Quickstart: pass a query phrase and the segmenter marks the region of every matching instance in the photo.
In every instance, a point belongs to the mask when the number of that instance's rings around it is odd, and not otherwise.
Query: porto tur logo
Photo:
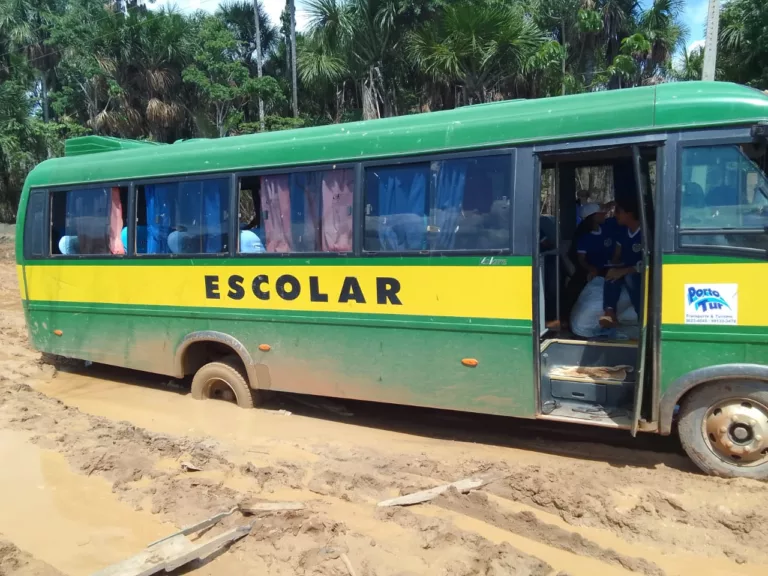
[[[686,284],[685,289],[685,324],[738,324],[738,284]]]

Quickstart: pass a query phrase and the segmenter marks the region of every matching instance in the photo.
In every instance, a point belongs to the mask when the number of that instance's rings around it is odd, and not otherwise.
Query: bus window
[[[240,234],[238,252],[243,253],[271,253],[352,252],[353,216],[354,169],[329,169],[272,175],[241,177],[239,184]]]
[[[51,192],[51,254],[76,256],[89,255],[122,255],[126,253],[125,246],[127,235],[127,187],[112,187]]]
[[[31,193],[28,201],[24,227],[24,252],[26,257],[40,257],[45,256],[44,237],[44,221],[45,193],[38,191]]]
[[[169,254],[225,254],[228,250],[229,226],[229,178],[217,178],[216,179],[194,180],[153,184],[147,184],[137,187],[137,208],[136,253],[152,255]]]
[[[496,250],[510,248],[511,188],[511,158],[507,155],[483,156],[397,166],[373,167],[366,169],[364,250],[372,252],[381,252],[475,250]]]
[[[757,160],[765,162],[756,149],[731,145],[684,148],[682,156],[682,176],[680,200],[680,241],[682,246],[718,246],[768,250],[768,237],[763,233],[768,223],[768,178]]]
[[[364,247],[366,251],[383,252],[422,251],[427,249],[427,213],[430,167],[428,163],[391,167],[374,167],[366,169],[365,220],[365,234]]]

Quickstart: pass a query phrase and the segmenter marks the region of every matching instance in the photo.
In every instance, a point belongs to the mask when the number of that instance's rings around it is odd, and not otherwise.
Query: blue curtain
[[[318,244],[319,237],[318,233],[320,218],[321,186],[321,172],[300,172],[291,174],[289,179],[290,193],[290,208],[292,245],[294,251],[318,251],[322,248]]]
[[[146,254],[167,254],[171,252],[168,246],[168,237],[171,231],[171,224],[175,214],[175,202],[177,186],[174,182],[170,184],[146,185],[144,189],[146,206],[147,233]]]
[[[379,183],[378,194],[379,238],[382,251],[423,250],[427,248],[426,235],[426,211],[428,166],[421,165],[417,166],[378,170]]]
[[[228,232],[227,228],[228,224],[225,215],[228,203],[229,193],[227,180],[223,179],[207,180],[203,182],[202,191],[203,203],[204,249],[204,253],[221,253],[224,248],[224,236]]]
[[[221,253],[224,248],[224,236],[228,233],[226,215],[229,195],[227,179],[195,181],[145,186],[145,192],[147,219],[147,241],[146,254],[165,254],[171,252],[168,243],[168,237],[174,229],[181,230],[183,237],[180,247],[183,253]]]
[[[436,177],[435,212],[435,225],[440,229],[434,249],[439,250],[447,250],[455,247],[456,231],[463,204],[468,166],[468,161],[464,160],[440,162]]]

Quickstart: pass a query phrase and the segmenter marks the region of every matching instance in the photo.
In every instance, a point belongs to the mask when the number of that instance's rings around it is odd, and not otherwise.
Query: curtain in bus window
[[[432,249],[439,250],[449,250],[455,248],[457,227],[463,204],[468,164],[466,160],[435,162],[437,175],[436,180],[434,223],[438,230],[435,244]]]
[[[378,170],[379,181],[378,194],[379,237],[382,250],[391,251],[422,250],[426,249],[426,221],[425,214],[428,167],[418,166]]]
[[[226,214],[229,196],[228,181],[224,179],[200,181],[201,224],[199,253],[222,253],[226,249],[225,238],[228,232],[228,223]]]
[[[147,227],[146,254],[169,254],[168,238],[171,232],[171,224],[175,202],[177,184],[160,184],[158,185],[146,185],[144,189],[146,205]]]
[[[266,237],[267,247],[267,252],[280,253],[292,251],[290,199],[291,194],[289,176],[284,175],[266,176],[261,178],[261,202],[262,220]]]
[[[322,198],[323,202],[322,227],[322,251],[343,252],[348,252],[352,250],[353,227],[352,223],[353,219],[352,212],[354,180],[354,170],[337,170],[323,173],[322,182]]]
[[[298,172],[290,175],[290,199],[292,252],[309,252],[320,251],[320,174],[316,172]]]
[[[122,240],[121,235],[123,224],[123,216],[122,205],[120,197],[120,189],[116,187],[111,188],[110,200],[109,227],[109,246],[111,254],[125,254],[125,245]]]
[[[98,190],[91,189],[87,190],[74,190],[67,192],[65,233],[70,239],[70,247],[74,244],[71,239],[76,238],[76,247],[64,253],[72,253],[92,255],[109,253],[109,215],[110,197],[106,189]]]

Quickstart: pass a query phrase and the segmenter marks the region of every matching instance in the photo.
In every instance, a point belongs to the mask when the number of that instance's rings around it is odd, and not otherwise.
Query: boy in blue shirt
[[[612,260],[613,266],[606,272],[603,296],[603,303],[604,311],[599,320],[600,326],[604,328],[616,327],[617,322],[616,309],[621,293],[622,287],[626,287],[631,302],[639,318],[641,314],[640,306],[641,266],[643,255],[643,248],[641,226],[636,205],[630,202],[624,201],[616,206],[616,221],[619,225],[614,231],[615,246]]]
[[[602,210],[599,204],[588,204],[582,207],[582,218],[585,224],[590,229],[580,235],[577,241],[577,255],[579,264],[587,273],[587,280],[591,281],[595,277],[604,275],[614,253],[614,236],[615,220],[606,218],[606,212]]]

